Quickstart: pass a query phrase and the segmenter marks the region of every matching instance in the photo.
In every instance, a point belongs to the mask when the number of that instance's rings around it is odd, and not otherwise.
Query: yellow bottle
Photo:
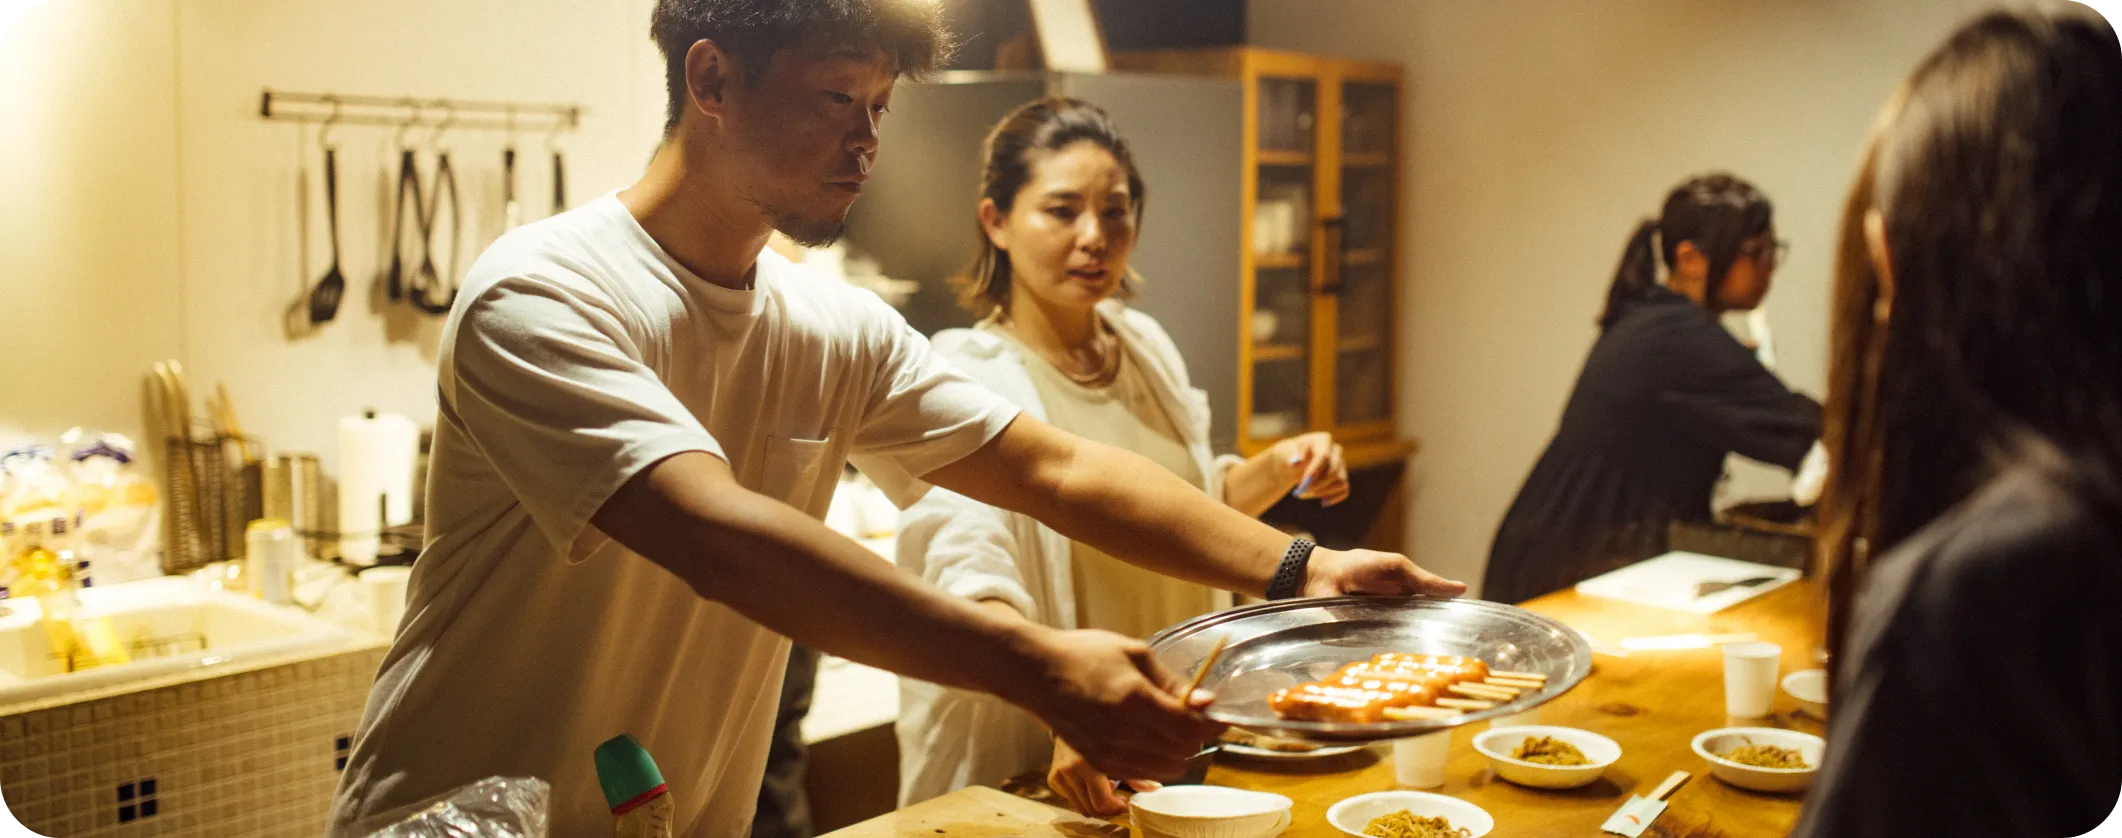
[[[19,524],[21,550],[10,562],[9,597],[32,596],[38,601],[43,626],[53,654],[67,672],[129,662],[130,656],[108,618],[80,616],[72,552],[65,545],[69,522],[62,517],[45,521],[30,521]]]

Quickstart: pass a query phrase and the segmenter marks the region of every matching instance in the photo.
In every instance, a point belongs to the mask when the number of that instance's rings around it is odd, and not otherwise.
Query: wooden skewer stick
[[[1475,692],[1488,693],[1502,696],[1515,697],[1520,694],[1521,690],[1516,688],[1497,686],[1471,682],[1462,682],[1450,685],[1449,689],[1455,689],[1464,688]]]
[[[1667,797],[1690,777],[1687,771],[1673,771],[1651,794],[1647,799],[1654,800],[1661,800]]]
[[[1216,641],[1209,653],[1202,661],[1184,691],[1177,694],[1182,702],[1190,702],[1194,691],[1198,689],[1212,666],[1217,662],[1224,650],[1230,638],[1227,633]]]
[[[1544,688],[1545,683],[1540,681],[1531,681],[1516,679],[1491,677],[1480,683],[1493,686],[1520,689],[1538,690]]]
[[[1519,694],[1515,691],[1506,691],[1469,684],[1456,684],[1449,687],[1448,691],[1463,696],[1477,699],[1507,701],[1514,698]]]
[[[1382,712],[1385,717],[1391,720],[1399,721],[1443,719],[1461,715],[1463,711],[1446,707],[1416,707],[1386,707]]]
[[[1436,701],[1436,706],[1466,710],[1481,710],[1490,709],[1497,706],[1496,702],[1455,698],[1441,698]]]
[[[1547,678],[1546,674],[1527,672],[1518,672],[1491,670],[1489,673],[1490,677],[1545,682]]]

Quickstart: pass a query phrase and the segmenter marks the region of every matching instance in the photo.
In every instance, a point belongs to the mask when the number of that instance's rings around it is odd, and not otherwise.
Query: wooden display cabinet
[[[1355,468],[1404,461],[1415,443],[1395,437],[1394,282],[1397,267],[1398,131],[1401,70],[1394,64],[1333,58],[1246,47],[1120,54],[1114,61],[1121,70],[1216,75],[1240,80],[1244,97],[1238,376],[1236,439],[1238,451],[1249,456],[1290,435],[1327,430],[1343,443]]]

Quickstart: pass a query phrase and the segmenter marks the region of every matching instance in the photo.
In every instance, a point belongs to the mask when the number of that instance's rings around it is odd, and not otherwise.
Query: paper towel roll
[[[338,430],[338,463],[340,555],[343,560],[358,565],[374,564],[379,548],[379,533],[383,528],[411,522],[413,481],[418,442],[418,426],[409,418],[400,414],[372,414],[341,419]]]

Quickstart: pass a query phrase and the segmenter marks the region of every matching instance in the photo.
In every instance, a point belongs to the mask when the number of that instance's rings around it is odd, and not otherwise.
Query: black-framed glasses
[[[1742,249],[1741,253],[1754,260],[1764,269],[1771,269],[1787,259],[1791,246],[1788,239],[1777,238],[1765,243],[1751,242]]]

